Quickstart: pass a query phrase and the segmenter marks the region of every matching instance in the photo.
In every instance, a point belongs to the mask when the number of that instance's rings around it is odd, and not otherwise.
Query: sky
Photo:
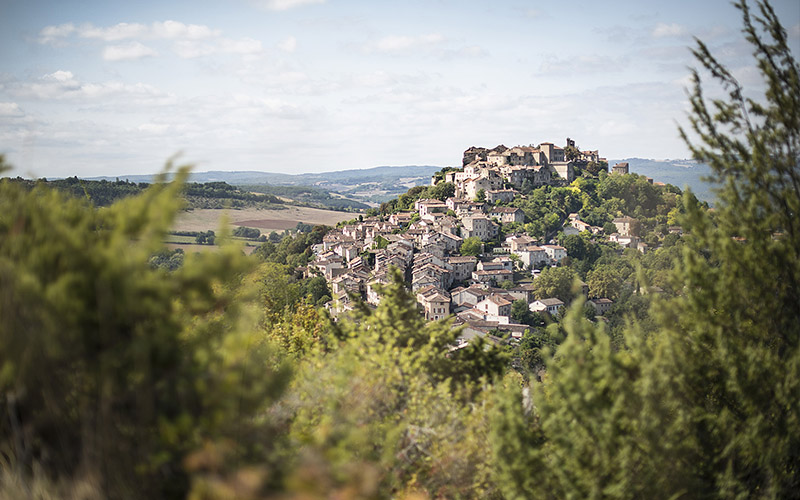
[[[320,172],[388,165],[460,165],[463,150],[471,146],[565,144],[567,136],[608,158],[685,158],[690,156],[677,131],[686,122],[689,67],[696,66],[689,50],[697,36],[729,67],[747,90],[758,91],[761,83],[748,46],[740,34],[741,14],[726,0],[487,1],[467,0],[405,0],[400,2],[341,0],[209,0],[175,1],[59,0],[0,0],[0,152],[14,168],[7,176],[50,177],[144,174],[160,171],[168,160],[195,165],[195,170],[248,170],[289,173]],[[800,1],[774,0],[773,5],[787,31],[796,59],[800,53]]]

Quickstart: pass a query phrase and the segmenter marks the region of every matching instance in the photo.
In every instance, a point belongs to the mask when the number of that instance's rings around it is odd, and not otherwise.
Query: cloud
[[[77,79],[72,72],[63,70],[44,75],[35,81],[25,82],[19,82],[8,86],[6,90],[11,94],[21,98],[35,100],[84,100],[109,99],[118,97],[128,101],[157,100],[168,100],[169,96],[152,86],[140,83],[130,84],[115,81],[99,83],[83,82]]]
[[[686,27],[675,23],[669,24],[662,23],[658,23],[654,28],[651,34],[653,38],[679,37],[687,35],[688,31]]]
[[[19,117],[24,116],[24,113],[16,102],[0,102],[0,117]]]
[[[380,52],[392,53],[405,51],[423,47],[427,47],[437,45],[444,41],[443,35],[436,33],[416,36],[387,36],[379,40],[369,48],[373,50]]]
[[[250,55],[258,54],[263,52],[263,47],[261,42],[257,40],[248,38],[240,39],[236,40],[223,38],[212,42],[205,42],[190,40],[181,40],[175,43],[172,50],[180,57],[189,59],[217,54],[227,54]]]
[[[262,0],[257,2],[258,5],[269,10],[278,11],[284,11],[307,5],[322,4],[327,0]]]
[[[175,21],[170,20],[162,22],[154,22],[150,31],[155,38],[174,39],[189,39],[194,40],[211,38],[221,36],[220,30],[214,30],[204,25],[186,24]]]
[[[138,42],[133,42],[128,44],[107,46],[103,51],[102,56],[104,60],[109,61],[136,60],[147,57],[155,56],[158,55],[156,51]]]
[[[136,23],[121,23],[107,28],[97,27],[90,24],[85,25],[77,29],[77,35],[82,38],[99,39],[109,42],[140,37],[147,34],[148,28],[144,25]]]
[[[628,62],[625,57],[613,58],[605,56],[591,55],[582,55],[565,58],[552,58],[542,63],[539,67],[539,74],[546,75],[561,75],[573,73],[578,74],[588,74],[605,73],[612,70],[617,71],[628,66]]]
[[[148,26],[143,24],[135,23],[121,23],[108,27],[99,27],[89,23],[81,25],[77,27],[71,23],[54,26],[47,26],[40,31],[39,42],[43,44],[52,44],[62,41],[71,36],[87,39],[97,39],[108,42],[113,42],[132,39],[157,40],[171,40],[180,39],[197,40],[221,37],[221,32],[204,25],[188,24],[172,20],[161,22],[155,22]]]
[[[261,53],[263,49],[261,42],[250,38],[235,39],[223,37],[222,32],[205,25],[187,24],[172,20],[161,22],[155,22],[148,26],[142,24],[122,23],[109,27],[97,27],[88,23],[77,27],[71,24],[46,27],[40,31],[39,42],[43,44],[60,45],[73,36],[78,38],[100,40],[108,42],[133,39],[129,43],[110,45],[104,48],[102,56],[105,61],[134,60],[158,55],[158,51],[141,43],[139,40],[161,41],[174,41],[173,52],[181,58],[193,58],[216,54],[230,54],[249,55]]]
[[[297,46],[297,40],[294,36],[290,36],[281,42],[278,46],[280,49],[286,52],[291,53],[295,51]]]
[[[76,27],[70,23],[54,26],[48,26],[42,29],[39,36],[39,42],[42,44],[54,44],[59,43],[62,39],[71,35],[77,31]]]

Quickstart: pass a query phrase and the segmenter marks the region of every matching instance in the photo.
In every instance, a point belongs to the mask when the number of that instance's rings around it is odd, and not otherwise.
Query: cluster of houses
[[[511,304],[523,299],[531,311],[556,315],[565,304],[557,298],[534,299],[533,283],[515,283],[515,270],[539,268],[557,264],[567,256],[566,248],[558,245],[541,243],[526,235],[510,235],[488,256],[478,257],[460,254],[461,245],[466,238],[477,238],[482,241],[495,240],[502,224],[524,222],[525,215],[520,208],[493,205],[492,200],[513,198],[517,191],[502,188],[504,180],[511,178],[516,186],[523,179],[531,179],[535,182],[549,182],[551,170],[567,179],[571,178],[571,162],[564,162],[564,149],[543,142],[538,148],[469,148],[464,155],[465,167],[463,172],[449,173],[457,187],[455,196],[445,200],[423,199],[416,201],[413,212],[394,213],[387,218],[369,217],[328,232],[321,243],[313,247],[316,257],[308,268],[309,274],[323,275],[330,283],[333,297],[329,307],[334,315],[353,309],[352,299],[359,298],[374,307],[380,303],[382,287],[391,283],[395,268],[409,285],[426,320],[433,321],[453,316],[455,326],[463,325],[461,347],[473,337],[479,336],[499,341],[500,336],[520,339],[528,325],[516,324],[511,317]],[[588,301],[601,316],[612,303],[607,298]],[[573,213],[569,225],[577,230],[599,231],[583,222]],[[475,201],[477,189],[485,189],[487,203]],[[596,160],[598,156],[595,151],[581,153]]]
[[[552,184],[560,182],[571,182],[575,179],[574,164],[604,161],[599,155],[598,151],[580,151],[574,148],[574,158],[567,160],[565,149],[548,142],[536,146],[518,146],[511,148],[501,145],[491,149],[479,147],[471,147],[464,152],[461,171],[452,171],[445,174],[443,181],[453,183],[456,187],[456,196],[474,200],[480,191],[484,192],[487,202],[493,203],[498,200],[506,201],[512,199],[526,183],[532,187]],[[574,147],[574,142],[567,137],[567,147]],[[440,179],[434,178],[432,182],[435,183]]]

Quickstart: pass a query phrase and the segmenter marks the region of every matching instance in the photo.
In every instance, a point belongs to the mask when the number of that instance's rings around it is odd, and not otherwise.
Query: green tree
[[[615,301],[619,295],[623,282],[621,277],[615,269],[608,265],[600,265],[587,273],[587,278],[586,282],[589,288],[589,296],[593,298],[608,298]]]
[[[528,324],[531,314],[528,303],[524,300],[520,299],[516,300],[512,303],[511,314],[511,318],[515,321],[521,324]]]
[[[482,250],[483,244],[481,240],[477,237],[469,237],[464,240],[460,248],[460,253],[465,256],[476,256],[480,255]]]
[[[733,76],[699,41],[695,55],[714,80],[722,85],[726,97],[706,102],[699,72],[694,72],[690,122],[700,142],[693,142],[683,133],[696,159],[710,165],[720,186],[714,212],[710,212],[688,193],[683,198],[685,215],[678,217],[685,231],[680,260],[671,277],[678,296],[653,299],[651,310],[654,327],[649,333],[641,322],[629,317],[622,344],[615,344],[602,325],[594,326],[581,317],[578,302],[564,321],[566,340],[548,361],[544,384],[533,385],[532,405],[510,410],[513,398],[508,395],[497,406],[507,409],[492,423],[497,477],[505,495],[517,497],[720,498],[792,498],[800,488],[800,414],[796,394],[800,393],[800,328],[795,312],[800,301],[800,184],[800,68],[788,48],[786,35],[768,2],[759,2],[755,15],[745,1],[736,3],[743,16],[745,36],[752,46],[767,90],[762,99],[749,99]],[[507,431],[531,447],[512,457],[503,453],[513,449]],[[516,484],[521,471],[537,471]]]
[[[582,260],[586,258],[587,254],[586,242],[584,240],[580,235],[573,234],[571,235],[562,236],[560,243],[566,250],[569,257],[574,259]]]
[[[568,304],[574,296],[573,287],[576,276],[573,270],[567,267],[545,267],[537,278],[533,281],[534,289],[534,294],[537,299],[552,298],[558,298]]]
[[[308,471],[319,471],[311,484],[317,486],[322,497],[349,487],[367,497],[393,496],[407,488],[424,490],[441,497],[484,496],[491,491],[490,472],[476,459],[486,447],[483,386],[505,370],[507,359],[501,350],[477,340],[465,348],[450,352],[459,333],[444,322],[425,322],[416,309],[416,302],[397,274],[393,283],[384,288],[381,303],[376,310],[357,308],[351,321],[338,321],[324,340],[327,348],[314,350],[304,358],[286,401],[287,409],[293,412],[289,433],[296,460],[302,465],[296,471],[296,484],[309,484]],[[371,480],[363,481],[365,471]]]
[[[149,258],[163,248],[163,240],[181,202],[179,194],[187,172],[182,169],[176,182],[165,184],[162,179],[143,192],[98,210],[84,199],[69,198],[41,184],[28,191],[4,179],[0,181],[0,409],[7,418],[0,419],[0,446],[4,451],[3,478],[9,463],[20,472],[43,468],[48,477],[66,481],[88,477],[100,490],[99,496],[118,498],[184,498],[190,487],[189,470],[185,467],[202,447],[226,446],[235,453],[228,458],[232,468],[264,453],[257,439],[241,439],[270,434],[253,416],[262,413],[285,384],[284,370],[258,332],[254,288],[238,286],[252,270],[252,263],[237,246],[223,245],[219,251],[186,255],[182,266],[170,272],[150,266]]]

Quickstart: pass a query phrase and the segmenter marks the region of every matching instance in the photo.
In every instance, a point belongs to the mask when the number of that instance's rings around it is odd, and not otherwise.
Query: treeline
[[[369,205],[353,200],[334,196],[327,190],[309,186],[285,186],[264,184],[262,185],[247,185],[241,186],[241,188],[252,192],[268,194],[292,200],[293,204],[318,208],[322,208],[341,211],[358,211],[368,209]]]
[[[214,209],[223,208],[245,208],[252,207],[268,209],[285,208],[284,203],[274,195],[254,193],[230,185],[224,182],[209,182],[207,183],[187,183],[184,189],[184,193],[190,208],[210,208]]]
[[[187,183],[183,188],[183,195],[187,202],[186,208],[192,209],[211,208],[240,208],[253,207],[274,209],[285,208],[280,199],[272,195],[253,193],[239,189],[224,182],[210,182],[208,183]],[[151,185],[147,183],[136,183],[125,180],[108,181],[104,180],[85,180],[74,176],[64,179],[50,180],[44,179],[30,180],[19,177],[10,180],[28,189],[32,189],[36,184],[41,183],[62,191],[74,197],[87,199],[94,205],[99,207],[108,206],[120,199],[139,194]]]

